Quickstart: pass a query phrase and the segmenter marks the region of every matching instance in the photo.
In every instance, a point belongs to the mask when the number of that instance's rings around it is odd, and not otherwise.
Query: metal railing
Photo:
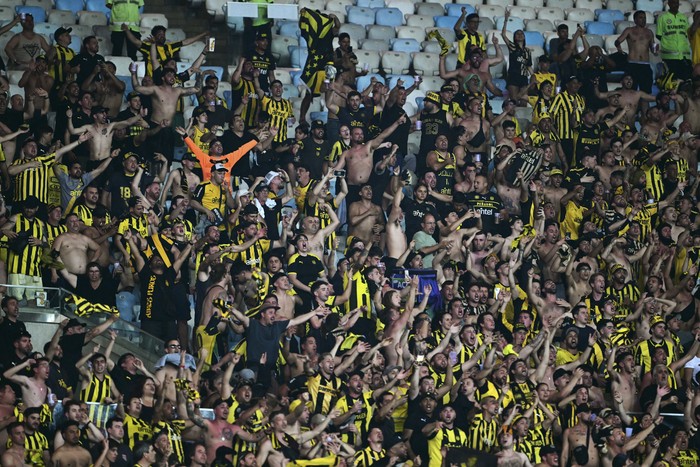
[[[58,324],[65,318],[75,318],[91,327],[104,323],[110,315],[104,313],[81,316],[75,314],[76,306],[66,302],[66,297],[73,295],[65,289],[52,287],[22,287],[5,284],[6,290],[6,295],[20,296],[18,289],[24,289],[24,299],[20,301],[20,319],[26,323]],[[122,353],[131,352],[138,356],[149,355],[148,361],[155,361],[163,350],[163,341],[141,330],[138,323],[127,321],[120,318],[110,328],[116,331],[121,338],[116,342],[122,349]]]

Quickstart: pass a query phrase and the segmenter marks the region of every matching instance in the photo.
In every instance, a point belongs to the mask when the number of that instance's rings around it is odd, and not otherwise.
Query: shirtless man
[[[320,219],[315,216],[306,216],[302,222],[302,231],[307,236],[309,252],[310,253],[320,258],[324,255],[324,247],[326,242],[326,238],[340,225],[340,221],[335,212],[329,204],[322,200],[318,200],[317,204],[320,210],[326,212],[332,221],[324,228],[320,230]]]
[[[372,203],[372,186],[368,183],[364,182],[359,190],[360,200],[350,204],[348,211],[349,234],[361,239],[364,244],[371,243],[373,234],[377,232],[385,222],[384,215],[380,206]]]
[[[690,124],[690,132],[694,134],[700,133],[700,85],[694,85],[692,89],[692,94],[690,95],[684,92],[675,95],[676,101],[681,107],[683,114],[683,122]]]
[[[52,248],[54,253],[58,255],[69,273],[78,275],[86,273],[86,266],[89,262],[96,261],[100,254],[101,248],[99,244],[89,237],[80,233],[80,220],[76,214],[72,213],[66,217],[65,222],[67,227],[67,231],[56,238]]]
[[[47,92],[53,88],[54,80],[48,73],[48,64],[45,56],[42,55],[37,57],[34,62],[29,64],[27,68],[22,75],[18,83],[19,87],[24,88],[25,92],[25,110],[32,97],[39,88]]]
[[[189,200],[197,186],[201,183],[200,177],[193,172],[197,158],[192,153],[186,153],[181,161],[182,167],[178,168],[174,168],[170,171],[160,197],[161,202],[161,206],[164,206],[169,194],[171,194],[173,198],[177,196],[185,196]]]
[[[472,97],[469,101],[462,119],[458,124],[464,127],[469,135],[473,135],[466,144],[466,149],[469,154],[490,154],[490,134],[491,126],[488,120],[482,117],[483,103],[481,97]]]
[[[231,448],[234,436],[237,436],[245,441],[252,442],[257,442],[265,436],[265,432],[262,430],[254,435],[244,430],[238,425],[228,423],[229,407],[226,401],[218,399],[213,403],[214,420],[207,420],[202,418],[199,414],[195,413],[193,402],[188,402],[187,407],[187,416],[193,423],[204,430],[204,440],[207,451],[207,460],[209,464],[216,458],[216,451],[219,447],[223,446]],[[183,398],[187,398],[187,394],[183,394]]]
[[[627,27],[615,41],[615,45],[619,53],[624,53],[621,44],[626,40],[629,51],[627,57],[628,62],[627,69],[627,73],[636,78],[635,88],[647,93],[651,93],[653,81],[653,72],[650,63],[650,50],[654,50],[655,42],[654,35],[652,31],[646,27],[646,13],[641,10],[637,10],[633,16],[634,26]],[[654,51],[654,55],[658,55],[658,51]],[[644,104],[643,110],[647,106]]]
[[[17,398],[14,390],[8,382],[0,382],[0,452],[2,452],[2,447],[6,446],[8,435],[6,428],[11,423],[17,421],[15,414],[16,402]]]
[[[3,376],[9,380],[19,385],[22,390],[22,398],[26,407],[39,407],[46,402],[49,389],[45,384],[49,376],[49,361],[45,358],[41,358],[36,360],[32,359],[27,360],[21,364],[9,369],[4,372]],[[30,368],[34,375],[30,377],[18,374],[25,371],[26,368]]]
[[[357,187],[368,182],[371,173],[374,166],[373,156],[376,149],[387,147],[391,147],[391,142],[384,143],[385,139],[391,135],[396,129],[406,121],[406,116],[402,115],[401,117],[381,133],[375,138],[365,143],[364,129],[357,127],[352,129],[351,134],[351,147],[342,153],[334,170],[341,170],[347,163],[347,178],[348,184]]]
[[[399,187],[394,195],[388,219],[385,227],[386,235],[386,245],[389,258],[398,259],[407,249],[408,243],[406,234],[401,224],[404,218],[404,213],[400,206],[403,195],[403,190]]]
[[[91,135],[90,144],[90,161],[94,162],[103,160],[110,157],[112,146],[112,139],[114,130],[120,128],[126,128],[141,121],[145,113],[145,109],[138,115],[134,116],[130,119],[118,122],[108,122],[107,115],[108,109],[101,106],[93,106],[91,109],[91,114],[94,123],[75,128],[73,126],[72,118],[73,114],[72,109],[69,108],[66,113],[68,120],[68,130],[71,135],[80,135],[86,132]],[[148,127],[144,122],[143,126]]]
[[[180,97],[187,96],[199,93],[200,89],[196,87],[175,87],[176,77],[176,70],[167,67],[163,71],[163,84],[159,86],[147,86],[139,84],[136,73],[135,67],[131,73],[132,82],[135,91],[143,95],[156,96],[152,100],[153,110],[152,121],[159,122],[165,120],[172,122],[176,112],[177,103]]]
[[[646,119],[643,124],[639,133],[641,140],[650,142],[654,144],[660,144],[660,138],[665,130],[673,124],[680,114],[682,110],[679,105],[676,109],[676,113],[674,113],[669,116],[664,116],[658,107],[656,106],[646,110]]]
[[[439,75],[442,79],[447,80],[452,78],[456,78],[460,81],[460,86],[464,87],[464,81],[476,74],[479,78],[479,92],[484,92],[484,87],[497,96],[503,96],[502,91],[495,86],[493,82],[493,78],[490,72],[490,67],[495,66],[504,61],[504,56],[499,44],[497,37],[493,34],[492,42],[495,47],[496,56],[493,58],[484,57],[484,52],[480,49],[475,47],[468,53],[466,63],[457,69],[452,71],[447,71],[446,62],[446,55],[441,55],[439,61]]]
[[[31,464],[25,464],[25,438],[26,440],[24,425],[20,422],[15,421],[9,424],[6,429],[8,438],[12,443],[12,446],[6,450],[4,454],[0,458],[0,465],[7,467],[29,467]]]
[[[108,113],[109,117],[114,118],[119,114],[124,92],[126,87],[125,83],[116,77],[116,65],[112,62],[100,62],[95,66],[90,74],[86,78],[81,87],[83,91],[88,91],[92,92],[95,103],[108,109]]]
[[[595,96],[599,99],[607,99],[610,94],[620,94],[619,103],[621,107],[625,108],[625,115],[621,121],[629,125],[633,125],[641,101],[654,102],[656,97],[642,90],[635,90],[635,84],[633,76],[627,71],[622,79],[621,83],[622,87],[613,91],[603,92],[599,92],[597,84],[597,79],[594,80],[594,90]]]
[[[550,184],[544,186],[544,197],[546,202],[550,202],[554,206],[555,212],[555,217],[558,218],[561,207],[561,200],[568,191],[566,188],[562,187],[562,183],[564,178],[563,173],[560,169],[552,169],[550,172]]]
[[[67,421],[61,429],[61,433],[66,443],[56,450],[51,458],[52,467],[88,467],[92,465],[92,458],[89,451],[80,445],[80,428],[78,422],[74,421]]]
[[[582,465],[578,464],[582,467],[595,467],[599,465],[599,454],[592,437],[592,428],[595,419],[591,419],[591,407],[586,403],[582,403],[577,406],[575,410],[578,420],[576,424],[570,428],[566,429],[563,434],[563,439],[562,450],[560,458],[560,465],[566,466],[572,457],[572,453],[575,448],[581,446],[586,447],[588,455],[588,462]]]
[[[271,293],[277,298],[277,303],[280,308],[276,313],[276,319],[291,320],[295,314],[295,307],[302,304],[302,301],[298,294],[290,295],[288,292],[293,289],[293,287],[287,275],[284,271],[281,270],[273,276],[270,281],[270,287],[275,290]]]
[[[511,430],[502,430],[499,434],[498,438],[501,449],[496,455],[497,459],[497,465],[504,467],[531,467],[532,465],[526,455],[521,452],[516,451],[513,439],[513,434]]]
[[[633,354],[624,350],[618,354],[618,346],[612,346],[612,351],[608,361],[607,368],[612,380],[612,391],[616,398],[621,397],[622,401],[622,405],[626,411],[630,412],[638,409],[639,389],[637,383],[638,369],[636,368]]]

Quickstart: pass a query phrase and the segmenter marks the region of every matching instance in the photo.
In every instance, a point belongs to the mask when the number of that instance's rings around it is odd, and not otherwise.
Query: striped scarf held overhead
[[[93,303],[84,298],[71,293],[70,295],[66,296],[64,300],[69,305],[75,305],[74,313],[78,316],[83,317],[89,316],[95,313],[102,313],[113,314],[119,316],[119,312],[116,307],[98,303]]]

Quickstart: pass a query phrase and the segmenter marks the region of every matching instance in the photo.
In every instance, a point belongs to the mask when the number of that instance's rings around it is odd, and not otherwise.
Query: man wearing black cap
[[[562,449],[560,460],[560,465],[568,465],[569,460],[573,459],[577,464],[587,466],[595,466],[599,465],[599,455],[598,450],[593,439],[593,431],[595,418],[592,413],[591,408],[588,403],[582,403],[577,406],[575,410],[577,417],[577,423],[564,431]]]
[[[268,93],[270,89],[270,84],[275,81],[275,76],[274,71],[276,68],[276,62],[270,51],[270,33],[265,30],[259,30],[255,37],[254,48],[249,52],[245,54],[245,58],[252,63],[255,69],[259,71],[259,80],[260,88],[264,93]]]
[[[103,160],[109,158],[112,150],[112,141],[114,129],[126,128],[139,122],[145,127],[149,126],[143,121],[143,117],[140,113],[124,121],[112,122],[108,122],[108,115],[109,109],[100,105],[91,107],[91,115],[93,123],[76,128],[73,126],[72,115],[70,108],[66,114],[68,118],[68,131],[73,135],[81,135],[85,133],[90,134],[91,138],[89,158],[92,165],[88,169],[94,168]]]
[[[320,180],[323,176],[323,165],[325,158],[331,151],[331,144],[325,139],[325,124],[320,120],[314,120],[311,125],[311,134],[305,139],[299,143],[299,148],[294,158],[294,162],[295,166],[302,164],[308,168],[312,179]]]
[[[127,96],[127,107],[118,113],[115,121],[122,121],[127,120],[138,115],[140,115],[142,107],[144,107],[142,100],[141,95],[135,91],[131,91]],[[128,129],[128,136],[138,136],[144,128],[138,124],[131,125]]]
[[[534,467],[559,467],[559,455],[558,451],[556,447],[552,445],[546,445],[541,448],[540,451],[541,462]]]
[[[175,58],[178,51],[182,48],[206,37],[209,32],[205,31],[195,36],[187,38],[181,41],[171,42],[166,42],[166,28],[161,25],[157,25],[152,28],[150,36],[156,44],[158,60],[162,66],[169,60]],[[146,75],[153,75],[152,63],[150,57],[151,43],[143,41],[136,37],[128,26],[122,23],[121,28],[126,34],[127,40],[133,44],[141,53],[146,63]]]

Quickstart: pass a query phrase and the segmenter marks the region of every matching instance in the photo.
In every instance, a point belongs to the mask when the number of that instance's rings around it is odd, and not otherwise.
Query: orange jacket
[[[235,151],[225,155],[215,157],[201,150],[189,136],[184,141],[188,147],[198,160],[201,166],[203,174],[203,179],[206,181],[210,179],[211,169],[215,163],[223,163],[228,171],[225,177],[225,183],[229,186],[231,169],[243,156],[257,145],[258,141],[254,139],[246,143]]]

